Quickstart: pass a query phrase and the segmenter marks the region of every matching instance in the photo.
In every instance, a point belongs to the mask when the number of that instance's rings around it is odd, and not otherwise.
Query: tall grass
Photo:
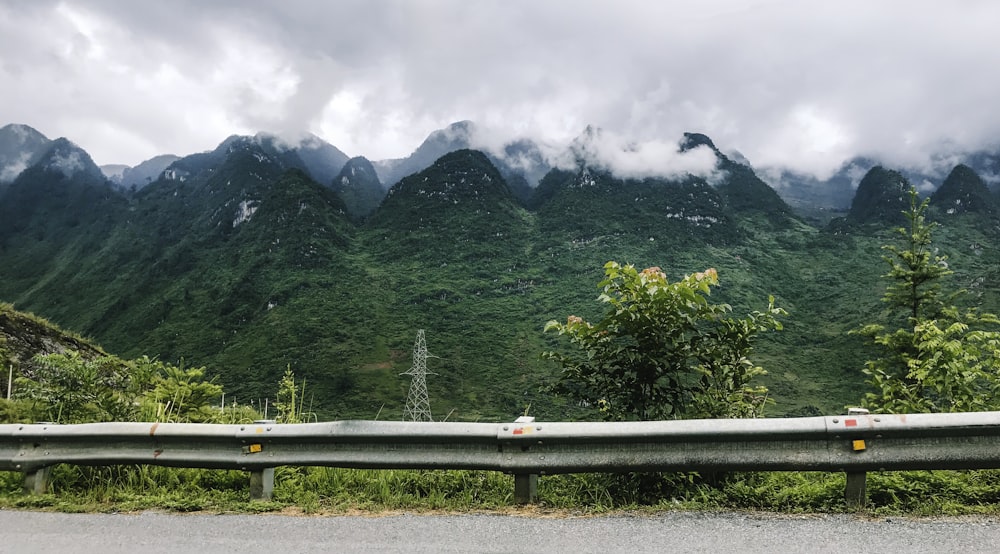
[[[92,468],[63,465],[54,467],[49,494],[28,497],[21,493],[22,475],[12,472],[0,472],[0,508],[52,509],[61,511],[126,512],[152,509],[185,512],[199,511],[251,513],[286,510],[310,514],[375,513],[404,510],[422,512],[507,512],[514,509],[513,477],[496,472],[439,470],[372,470],[314,467],[277,467],[273,501],[252,501],[249,497],[249,477],[247,472],[138,466]],[[538,501],[532,509],[568,514],[597,514],[624,510],[646,512],[669,510],[744,510],[789,513],[838,513],[846,511],[843,495],[845,480],[844,474],[805,472],[731,474],[715,482],[672,473],[655,485],[655,476],[584,474],[544,476],[539,479]],[[1000,470],[890,472],[869,474],[867,514],[919,515],[1000,514]]]

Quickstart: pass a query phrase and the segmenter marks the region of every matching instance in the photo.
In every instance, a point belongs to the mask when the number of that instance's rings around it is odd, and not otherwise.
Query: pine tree
[[[947,265],[946,257],[937,255],[932,245],[932,233],[936,225],[926,221],[927,200],[920,202],[915,190],[911,189],[909,209],[904,213],[910,225],[896,229],[902,237],[901,245],[884,245],[889,271],[884,277],[891,279],[882,299],[901,320],[893,331],[881,324],[868,324],[859,329],[857,333],[871,338],[882,351],[882,356],[867,362],[864,371],[869,377],[866,382],[875,389],[864,396],[862,404],[871,410],[892,413],[974,411],[1000,408],[1000,331],[1000,320],[994,314],[981,314],[971,308],[964,311],[950,304],[962,291],[949,295],[947,301],[942,299],[942,280],[953,273]]]

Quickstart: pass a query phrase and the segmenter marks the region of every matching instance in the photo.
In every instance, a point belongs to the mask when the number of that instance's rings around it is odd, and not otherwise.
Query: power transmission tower
[[[403,415],[403,421],[433,421],[431,413],[426,383],[426,375],[437,375],[428,371],[426,363],[427,357],[435,357],[427,352],[424,330],[420,329],[417,333],[413,351],[413,363],[410,370],[399,375],[412,375],[412,379]]]

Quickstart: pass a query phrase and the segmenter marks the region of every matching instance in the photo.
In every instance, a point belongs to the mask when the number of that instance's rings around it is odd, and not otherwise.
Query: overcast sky
[[[934,156],[998,145],[1000,134],[1000,1],[802,1],[493,0],[391,1],[193,0],[56,2],[47,0],[0,1],[0,124],[24,122],[52,138],[66,136],[87,150],[99,164],[134,164],[160,153],[186,154],[211,149],[229,135],[269,131],[288,134],[313,132],[349,154],[379,159],[408,155],[430,132],[459,120],[473,120],[495,140],[527,136],[553,144],[566,144],[591,124],[635,143],[674,143],[684,131],[705,132],[723,151],[740,150],[756,167],[784,166],[824,176],[855,154],[873,155],[899,166],[920,167]]]

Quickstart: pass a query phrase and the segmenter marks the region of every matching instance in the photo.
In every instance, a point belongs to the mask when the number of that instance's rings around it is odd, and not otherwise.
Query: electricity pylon
[[[413,351],[413,363],[410,370],[399,375],[411,375],[413,378],[411,382],[403,416],[403,421],[433,421],[431,413],[425,375],[437,375],[428,371],[426,363],[427,357],[435,357],[427,352],[424,330],[420,329],[417,333]]]

